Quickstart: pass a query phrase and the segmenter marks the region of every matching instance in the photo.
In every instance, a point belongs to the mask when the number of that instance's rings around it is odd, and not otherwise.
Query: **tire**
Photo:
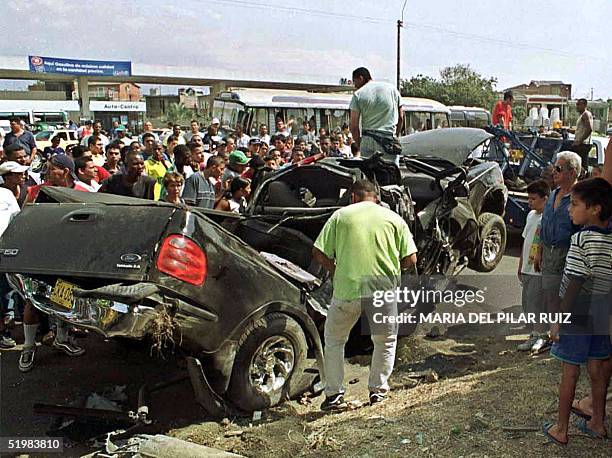
[[[475,256],[470,261],[470,267],[475,270],[481,272],[490,272],[495,269],[503,257],[505,250],[507,238],[507,233],[504,221],[499,215],[491,213],[482,213],[478,219],[478,225],[480,229],[479,245],[478,245]]]
[[[279,313],[272,313],[250,324],[244,332],[239,342],[239,346],[235,360],[228,392],[231,401],[241,409],[247,411],[262,410],[278,404],[290,398],[298,388],[306,366],[307,344],[302,328],[292,317]]]

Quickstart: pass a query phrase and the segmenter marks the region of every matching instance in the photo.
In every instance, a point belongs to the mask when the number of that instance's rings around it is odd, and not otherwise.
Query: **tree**
[[[186,108],[184,104],[180,103],[173,103],[168,106],[164,115],[166,122],[174,122],[180,124],[184,123],[188,123],[192,118],[194,114],[193,110]]]
[[[427,98],[439,101],[443,104],[448,98],[445,89],[441,83],[434,78],[420,74],[415,77],[413,77],[409,80],[403,80],[401,84],[401,92],[403,96],[409,96],[414,97]]]
[[[401,88],[402,95],[429,98],[436,100],[446,105],[457,105],[481,107],[490,110],[497,99],[495,88],[497,81],[495,77],[484,78],[467,65],[458,64],[452,67],[447,67],[441,70],[439,79],[421,75],[402,81]]]

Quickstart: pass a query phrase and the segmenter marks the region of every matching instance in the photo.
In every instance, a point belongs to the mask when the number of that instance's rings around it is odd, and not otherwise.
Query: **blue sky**
[[[172,3],[158,0],[106,0],[102,3],[64,0],[1,0],[0,11],[3,23],[0,33],[0,56],[26,56],[30,54],[72,58],[122,60],[145,63],[215,67],[231,70],[249,69],[271,80],[277,80],[288,74],[300,74],[305,81],[322,76],[334,82],[349,75],[356,66],[368,66],[376,79],[395,80],[396,31],[395,22],[399,17],[404,0],[355,1],[235,0],[185,0]],[[609,36],[612,0],[543,0],[536,2],[525,0],[496,0],[490,3],[479,0],[408,0],[404,14],[405,27],[402,31],[402,77],[409,77],[419,73],[436,76],[441,68],[459,63],[469,64],[484,76],[497,76],[499,89],[536,79],[562,80],[573,84],[575,97],[588,96],[592,87],[596,98],[612,98],[612,51]]]

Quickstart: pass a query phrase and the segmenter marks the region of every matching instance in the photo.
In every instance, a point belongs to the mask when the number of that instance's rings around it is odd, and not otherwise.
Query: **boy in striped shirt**
[[[608,221],[612,215],[612,186],[601,177],[578,182],[572,189],[569,211],[573,224],[583,226],[582,230],[572,236],[560,290],[560,308],[562,312],[571,312],[572,325],[554,326],[551,330],[554,343],[550,353],[562,362],[562,375],[559,393],[558,419],[556,424],[545,423],[544,430],[549,439],[561,445],[566,445],[570,412],[574,411],[581,417],[576,426],[583,432],[595,438],[602,438],[606,436],[604,421],[606,393],[612,368],[612,348],[609,335],[609,321],[612,278],[612,232],[608,227]],[[572,408],[576,385],[582,364],[586,364],[591,384],[592,416],[580,411]]]

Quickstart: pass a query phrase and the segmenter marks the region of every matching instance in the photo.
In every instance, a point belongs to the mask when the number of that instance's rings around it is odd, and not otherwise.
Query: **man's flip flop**
[[[575,405],[574,407],[574,402],[571,408],[571,412],[587,421],[590,421],[592,417],[587,413],[581,409],[580,408],[580,400],[576,401],[575,400]]]
[[[587,420],[583,418],[580,418],[575,424],[576,427],[583,433],[593,438],[598,439],[605,439],[607,435],[603,435],[598,433],[597,432],[590,429],[587,424]]]
[[[563,446],[567,446],[568,442],[569,441],[561,441],[556,438],[551,434],[549,430],[554,426],[554,423],[550,422],[546,422],[543,426],[543,432],[544,434],[550,442],[557,444],[555,445]]]

